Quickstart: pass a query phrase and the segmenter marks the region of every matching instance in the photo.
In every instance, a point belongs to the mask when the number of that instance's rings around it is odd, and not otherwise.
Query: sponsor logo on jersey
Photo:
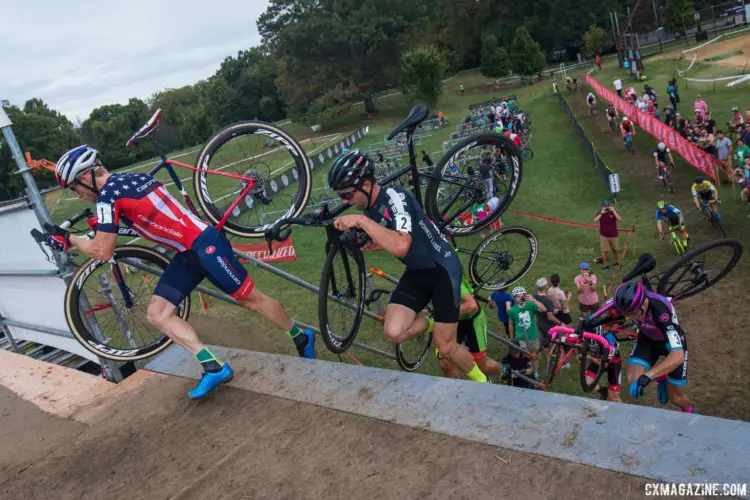
[[[158,180],[155,178],[151,178],[151,179],[146,182],[146,183],[142,185],[137,188],[136,189],[137,192],[141,192],[147,189],[153,185]]]
[[[178,238],[183,238],[183,234],[170,228],[168,228],[156,222],[151,220],[140,214],[136,216],[142,221],[154,228],[165,233],[172,235]]]
[[[206,253],[210,255],[211,253],[212,255],[215,251],[216,250],[214,246],[208,246],[206,249]]]
[[[668,322],[670,317],[669,314],[665,313],[663,313],[659,315],[659,321],[663,323],[664,323]]]

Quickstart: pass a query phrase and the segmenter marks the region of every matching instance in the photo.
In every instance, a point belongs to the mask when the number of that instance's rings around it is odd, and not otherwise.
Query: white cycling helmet
[[[666,149],[666,145],[662,142],[658,143],[658,146],[657,146],[660,151],[664,151]]]
[[[57,184],[64,188],[68,188],[78,175],[85,171],[96,167],[96,161],[99,155],[98,151],[86,145],[82,145],[71,150],[64,154],[58,161],[55,168]]]
[[[630,119],[626,116],[623,116],[622,119],[623,122],[626,122]]]
[[[527,292],[526,291],[524,287],[518,286],[512,289],[512,296],[516,296],[521,295],[525,296]]]

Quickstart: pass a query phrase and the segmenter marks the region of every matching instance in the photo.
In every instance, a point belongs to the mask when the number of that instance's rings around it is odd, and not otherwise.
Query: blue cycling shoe
[[[232,380],[234,373],[230,365],[225,363],[220,371],[216,372],[205,372],[197,386],[187,394],[192,399],[198,399],[204,397],[220,385],[224,383],[227,383]]]
[[[304,329],[303,333],[307,339],[307,343],[304,347],[296,346],[298,351],[299,356],[304,358],[311,359],[316,359],[315,342],[315,333],[308,329]]]

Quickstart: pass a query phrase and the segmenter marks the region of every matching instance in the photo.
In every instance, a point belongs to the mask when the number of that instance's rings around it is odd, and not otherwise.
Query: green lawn
[[[525,163],[519,194],[510,211],[503,218],[504,225],[521,225],[532,230],[540,241],[539,257],[534,268],[519,284],[533,291],[535,278],[556,273],[561,276],[563,288],[570,289],[581,260],[592,262],[599,252],[598,233],[592,230],[565,226],[531,219],[515,214],[513,210],[591,224],[603,198],[608,198],[608,190],[591,162],[547,82],[528,87],[509,89],[496,93],[469,92],[471,82],[482,89],[486,79],[475,74],[461,76],[468,90],[465,96],[458,95],[454,87],[448,87],[437,108],[455,125],[466,115],[470,104],[487,99],[493,95],[518,94],[522,108],[533,117],[534,128],[531,145],[535,151],[534,159]],[[657,190],[652,186],[644,188],[644,177],[630,169],[635,160],[629,155],[623,154],[621,144],[608,140],[601,133],[603,124],[582,120],[604,158],[621,177],[622,191],[617,208],[624,219],[622,226],[636,226],[637,233],[630,247],[638,252],[652,251],[663,265],[676,259],[669,247],[654,240],[653,209]],[[294,350],[288,338],[258,316],[209,298],[210,307],[204,312],[195,300],[193,316],[205,341],[236,347],[256,349],[292,354]],[[295,318],[317,326],[317,295],[264,271],[248,267],[259,289],[278,299]],[[278,263],[277,267],[318,285],[324,256],[324,235],[320,230],[296,228],[292,236],[298,255],[298,261]],[[401,95],[378,100],[380,111],[376,120],[360,123],[357,115],[336,131],[354,130],[364,123],[370,127],[369,136],[357,146],[366,149],[368,144],[378,141],[407,115],[410,105]],[[562,372],[551,387],[552,391],[581,395],[577,363],[573,363],[573,368]],[[383,340],[382,326],[365,318],[357,340],[390,351],[390,345]],[[397,276],[402,272],[403,266],[395,259],[380,252],[366,253],[366,262]],[[351,352],[365,365],[396,369],[395,362],[354,348]],[[419,148],[431,152],[439,151],[453,128],[442,130],[425,139]],[[740,231],[741,208],[721,207],[727,211],[732,230]],[[647,150],[654,146],[641,134],[636,142],[641,161],[647,163]],[[489,355],[498,360],[507,350],[497,342],[490,340]],[[313,171],[313,189],[324,187],[325,168]],[[56,221],[76,210],[80,205],[69,203],[55,213]],[[473,248],[480,241],[476,236],[459,240],[461,248]],[[488,311],[491,331],[501,332],[502,328],[492,311]],[[438,375],[439,369],[431,357],[421,371]],[[600,285],[609,284],[613,275],[596,269]],[[707,240],[712,237],[707,227],[695,232],[694,238]],[[318,351],[322,359],[338,359],[325,350],[321,343]],[[686,179],[688,166],[680,165],[677,179]],[[636,256],[629,251],[624,266],[630,268]],[[609,78],[617,72],[606,66],[603,74]],[[584,92],[577,103],[574,94],[568,97],[580,109]],[[571,74],[582,75],[586,69],[580,69]],[[686,88],[682,100],[691,98]],[[736,416],[736,411],[729,407],[729,416]],[[713,99],[709,95],[709,104],[713,107]]]

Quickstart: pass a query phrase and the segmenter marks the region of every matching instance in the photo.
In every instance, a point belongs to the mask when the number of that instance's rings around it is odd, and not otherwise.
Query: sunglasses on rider
[[[344,192],[338,192],[338,196],[342,199],[346,201],[348,201],[352,200],[356,192],[356,190],[352,190],[354,191]]]

